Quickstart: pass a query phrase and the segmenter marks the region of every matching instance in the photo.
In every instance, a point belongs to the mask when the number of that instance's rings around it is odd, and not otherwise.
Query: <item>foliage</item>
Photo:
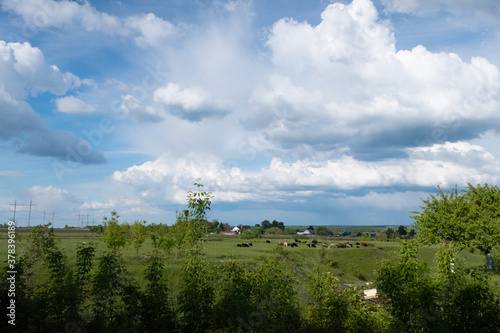
[[[401,236],[405,236],[407,235],[407,231],[406,227],[401,225],[401,226],[398,227],[398,229],[397,233]]]
[[[400,258],[398,262],[385,261],[382,266],[376,279],[377,291],[383,298],[390,301],[390,309],[395,321],[392,329],[409,332],[418,331],[423,327],[425,328],[432,324],[437,306],[435,302],[437,286],[430,277],[427,267],[422,263],[417,260],[417,243],[404,241],[402,243]]]
[[[249,230],[247,229],[243,229],[241,233],[239,234],[239,238],[244,239],[256,239],[260,237],[260,236],[264,234],[264,229],[261,227],[255,227]]]
[[[167,282],[164,278],[164,266],[160,256],[156,252],[149,260],[148,266],[146,267],[145,276],[148,283],[143,294],[141,296],[141,307],[139,308],[140,316],[140,321],[142,324],[144,332],[165,332],[174,331],[176,324],[175,315],[171,308],[169,298],[170,294]]]
[[[214,296],[213,273],[205,259],[198,251],[191,251],[190,255],[183,267],[183,271],[184,277],[179,298],[180,324],[183,332],[205,332],[210,326],[211,321],[213,317],[213,300]]]
[[[270,227],[272,228],[265,229],[265,234],[283,234],[283,230],[281,228],[275,227]]]
[[[130,226],[132,242],[136,251],[136,253],[138,253],[140,248],[141,248],[146,239],[147,233],[146,226],[145,228],[146,222],[145,220],[141,221],[137,220]]]
[[[283,231],[285,230],[285,226],[283,222],[278,222],[277,220],[273,220],[272,222],[267,221],[269,220],[265,220],[261,222],[260,226],[265,229],[276,228],[278,228],[282,230]]]
[[[128,230],[129,228],[127,224],[120,225],[118,219],[120,217],[116,211],[112,211],[109,219],[106,217],[103,218],[104,226],[104,231],[102,239],[108,248],[114,251],[124,247],[127,243],[128,239]]]
[[[326,236],[331,234],[331,233],[327,227],[325,226],[318,226],[315,231],[317,235],[321,235]]]
[[[430,244],[442,242],[448,247],[467,248],[471,249],[476,248],[484,251],[500,243],[500,190],[495,186],[491,187],[487,184],[474,186],[468,183],[468,188],[459,193],[457,187],[445,193],[439,186],[436,195],[432,195],[423,201],[422,212],[412,212],[415,220],[415,227],[419,230],[418,237],[423,243]]]
[[[308,306],[306,320],[306,327],[305,331],[316,332],[382,332],[386,331],[390,318],[382,309],[375,305],[371,305],[365,302],[362,298],[361,292],[355,288],[340,288],[339,281],[330,271],[322,271],[318,268],[315,273],[311,275],[310,279],[309,288],[312,296],[315,302]]]
[[[415,243],[403,241],[399,262],[392,262],[386,261],[383,265],[376,280],[378,293],[389,302],[391,313],[394,319],[391,325],[391,331],[417,332],[497,332],[500,328],[500,303],[497,296],[490,289],[485,275],[475,270],[465,271],[457,264],[451,271],[450,259],[454,257],[453,249],[448,248],[444,251],[440,251],[438,257],[440,261],[438,275],[433,275],[417,258],[417,248]]]

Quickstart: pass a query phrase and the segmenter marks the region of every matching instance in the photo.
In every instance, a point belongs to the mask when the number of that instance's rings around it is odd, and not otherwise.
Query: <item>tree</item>
[[[316,229],[316,234],[319,235],[323,235],[325,236],[330,234],[330,233],[329,229],[325,226],[318,226]]]
[[[480,249],[487,257],[492,247],[500,243],[500,191],[497,186],[481,185],[473,186],[469,184],[460,194],[456,186],[451,191],[445,192],[439,187],[435,195],[431,195],[423,201],[422,212],[412,212],[416,227],[419,231],[418,238],[425,244],[443,243],[447,248],[454,247],[458,250],[466,249]]]
[[[125,224],[121,225],[119,224],[118,219],[120,217],[116,211],[111,211],[111,218],[103,217],[104,227],[104,234],[102,240],[104,241],[108,248],[114,251],[119,250],[117,249],[122,248],[126,245],[128,238],[128,225]]]
[[[395,232],[392,228],[388,227],[386,233],[387,239],[391,239],[392,237],[395,233]]]
[[[267,229],[271,227],[271,223],[267,220],[265,220],[261,222],[261,226],[265,229]]]
[[[407,233],[406,227],[402,226],[399,226],[398,229],[397,233],[402,236],[405,236]]]

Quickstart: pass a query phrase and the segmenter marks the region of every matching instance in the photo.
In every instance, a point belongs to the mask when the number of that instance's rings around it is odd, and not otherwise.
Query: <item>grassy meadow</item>
[[[215,263],[225,260],[235,260],[249,264],[264,257],[279,254],[292,264],[296,276],[299,293],[306,290],[305,282],[318,264],[329,266],[332,272],[340,279],[341,283],[365,286],[367,282],[374,281],[383,260],[397,258],[399,254],[400,242],[395,241],[381,242],[370,240],[375,246],[371,247],[335,248],[309,248],[303,243],[298,243],[298,247],[286,247],[276,245],[280,241],[294,241],[293,236],[271,236],[253,240],[241,239],[233,235],[220,235],[212,234],[206,236],[203,246],[203,251],[209,261]],[[106,249],[99,236],[85,229],[54,229],[58,241],[58,245],[68,257],[70,261],[74,261],[77,246],[83,242],[93,242],[97,248],[96,258]],[[123,256],[128,270],[140,285],[145,284],[144,269],[152,249],[152,243],[148,238],[138,252],[131,244],[123,250]],[[181,267],[186,257],[174,253],[165,258],[165,274],[169,281],[170,288],[174,297],[179,289],[182,278]],[[478,252],[474,253],[462,251],[456,261],[465,267],[485,267],[485,257]],[[419,258],[426,263],[431,270],[436,270],[435,254],[440,246],[421,246],[419,250]],[[23,241],[28,235],[30,231],[26,228],[20,228],[17,233],[17,243],[16,251],[18,256],[23,250]],[[7,259],[7,229],[0,229],[0,257]],[[324,242],[328,244],[349,241],[355,245],[356,237],[343,238],[318,236],[319,243]],[[493,288],[500,293],[500,274],[491,273],[491,283]],[[249,247],[237,247],[237,244],[252,242],[253,246]],[[377,246],[382,246],[383,250],[378,249]],[[310,243],[312,238],[305,240]]]

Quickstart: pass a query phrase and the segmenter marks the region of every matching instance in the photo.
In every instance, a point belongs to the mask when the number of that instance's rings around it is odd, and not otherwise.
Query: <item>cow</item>
[[[300,243],[302,241],[298,239],[295,239],[296,244],[297,243]]]
[[[284,246],[289,246],[290,244],[290,242],[289,244],[286,240],[284,243]]]
[[[291,247],[298,247],[298,244],[297,243],[293,243],[292,242]]]
[[[322,243],[322,247],[324,248],[328,248],[328,244],[326,243]]]
[[[272,243],[268,240],[266,240],[266,243]]]
[[[319,242],[316,240],[312,240],[313,245],[314,244],[317,244]]]
[[[307,247],[311,247],[311,244],[307,243],[306,245]]]
[[[381,246],[377,246],[377,249],[382,250],[383,250],[383,247]]]
[[[253,246],[253,245],[250,241],[248,244],[249,246]]]
[[[278,242],[278,245],[283,246],[283,243],[282,242]]]
[[[241,244],[237,244],[237,247],[242,247],[242,245]]]
[[[358,242],[356,242],[356,245],[360,245],[360,243]]]
[[[311,244],[311,247],[316,248],[316,246],[313,242],[313,244]]]
[[[345,246],[348,248],[352,248],[352,243],[351,245],[348,241],[346,244],[345,242]]]

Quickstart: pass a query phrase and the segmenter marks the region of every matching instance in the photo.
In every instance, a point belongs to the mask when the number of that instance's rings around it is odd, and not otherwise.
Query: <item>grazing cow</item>
[[[284,246],[289,246],[290,245],[286,240],[284,243]]]
[[[358,246],[356,246],[356,248],[361,248]]]
[[[313,244],[311,244],[311,247],[316,248],[316,246],[313,242]]]
[[[307,243],[306,245],[307,247],[311,247],[311,244]]]
[[[328,244],[324,243],[322,243],[322,247],[324,248],[328,248]]]
[[[253,246],[253,245],[250,241],[248,244],[249,246]]]
[[[242,245],[241,244],[237,244],[237,247],[242,247]]]
[[[317,244],[319,242],[316,240],[312,240],[313,245],[314,244]]]
[[[249,245],[245,243],[244,243],[240,245],[242,245],[242,247],[249,247]]]
[[[297,243],[293,243],[292,242],[291,247],[298,247]]]
[[[356,245],[360,245],[360,243],[358,242],[356,242]]]
[[[272,243],[268,240],[266,240],[266,243]]]
[[[347,242],[346,244],[345,242],[345,246],[348,248],[352,248],[352,244],[351,244]]]
[[[278,245],[283,246],[283,243],[282,242],[278,242]]]
[[[381,246],[377,246],[377,249],[382,250],[383,250],[383,247]]]
[[[337,248],[338,247],[337,244],[333,243],[331,243],[330,247],[333,248]]]

